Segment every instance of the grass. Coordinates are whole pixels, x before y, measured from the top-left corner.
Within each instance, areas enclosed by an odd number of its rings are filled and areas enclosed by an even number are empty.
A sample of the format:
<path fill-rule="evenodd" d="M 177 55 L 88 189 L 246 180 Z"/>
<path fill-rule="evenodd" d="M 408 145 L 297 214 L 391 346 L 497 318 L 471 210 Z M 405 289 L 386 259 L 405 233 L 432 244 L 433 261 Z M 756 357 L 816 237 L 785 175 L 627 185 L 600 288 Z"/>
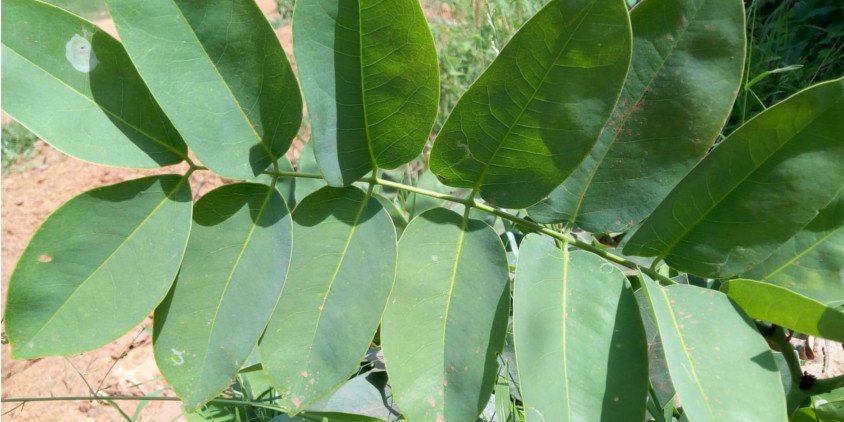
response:
<path fill-rule="evenodd" d="M 6 174 L 13 171 L 21 170 L 16 167 L 18 163 L 34 158 L 37 153 L 35 146 L 38 137 L 22 125 L 14 121 L 12 121 L 2 126 L 2 165 L 2 173 Z"/>

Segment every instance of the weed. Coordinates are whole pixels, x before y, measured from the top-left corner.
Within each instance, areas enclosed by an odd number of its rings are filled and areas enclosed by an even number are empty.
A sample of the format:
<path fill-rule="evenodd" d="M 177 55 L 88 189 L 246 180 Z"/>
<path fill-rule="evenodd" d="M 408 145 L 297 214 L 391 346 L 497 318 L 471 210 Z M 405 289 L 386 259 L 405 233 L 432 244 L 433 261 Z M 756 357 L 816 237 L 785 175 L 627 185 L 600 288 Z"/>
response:
<path fill-rule="evenodd" d="M 33 158 L 37 152 L 35 146 L 38 137 L 22 125 L 14 121 L 2 126 L 2 172 L 5 174 L 11 171 L 17 163 Z"/>

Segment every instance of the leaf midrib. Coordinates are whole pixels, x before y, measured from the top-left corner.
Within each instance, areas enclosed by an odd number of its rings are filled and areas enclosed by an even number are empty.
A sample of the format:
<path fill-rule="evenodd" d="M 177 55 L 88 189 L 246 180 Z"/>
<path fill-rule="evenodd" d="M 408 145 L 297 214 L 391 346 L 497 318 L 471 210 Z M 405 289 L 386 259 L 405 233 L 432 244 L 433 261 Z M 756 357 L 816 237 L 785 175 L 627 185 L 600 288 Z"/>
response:
<path fill-rule="evenodd" d="M 445 347 L 446 343 L 446 335 L 450 313 L 450 309 L 459 266 L 461 258 L 466 234 L 466 230 L 469 220 L 469 212 L 470 208 L 467 207 L 462 218 L 455 255 L 455 259 L 449 283 L 449 288 L 447 293 L 446 302 L 443 318 L 442 338 L 441 342 L 442 346 L 442 363 L 439 369 L 442 369 L 441 376 L 445 379 L 447 371 Z M 443 396 L 443 403 L 442 407 L 444 416 L 447 400 L 446 391 L 448 387 L 445 382 L 437 382 L 442 386 Z"/>

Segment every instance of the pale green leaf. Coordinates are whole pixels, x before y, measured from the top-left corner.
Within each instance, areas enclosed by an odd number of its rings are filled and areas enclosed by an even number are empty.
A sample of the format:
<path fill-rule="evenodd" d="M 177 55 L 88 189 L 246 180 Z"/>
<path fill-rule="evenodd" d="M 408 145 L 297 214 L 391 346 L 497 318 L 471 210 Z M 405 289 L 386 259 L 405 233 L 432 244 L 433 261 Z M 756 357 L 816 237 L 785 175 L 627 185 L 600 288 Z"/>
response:
<path fill-rule="evenodd" d="M 750 317 L 762 320 L 806 334 L 840 342 L 844 342 L 844 312 L 809 298 L 786 288 L 764 282 L 742 279 L 733 279 L 721 286 L 721 291 L 729 295 Z"/>
<path fill-rule="evenodd" d="M 261 184 L 240 183 L 221 186 L 203 196 L 195 205 L 192 230 L 180 273 L 169 295 L 155 311 L 154 348 L 157 363 L 163 375 L 191 412 L 223 390 L 248 358 L 272 313 L 287 272 L 291 249 L 291 221 L 285 202 L 276 189 Z"/>
<path fill-rule="evenodd" d="M 541 200 L 571 174 L 593 147 L 619 96 L 631 58 L 631 31 L 627 8 L 622 0 L 552 0 L 515 34 L 496 59 L 461 98 L 441 130 L 431 152 L 430 168 L 444 184 L 455 187 L 472 188 L 491 204 L 507 208 L 524 208 Z"/>
<path fill-rule="evenodd" d="M 359 367 L 359 363 L 368 349 L 381 317 L 393 284 L 396 268 L 396 234 L 391 218 L 375 198 L 367 195 L 356 187 L 340 188 L 325 187 L 303 199 L 292 214 L 294 235 L 290 269 L 275 310 L 260 343 L 261 360 L 265 371 L 283 395 L 285 403 L 292 413 L 307 408 L 348 379 Z"/>
<path fill-rule="evenodd" d="M 642 285 L 648 298 L 660 335 L 670 375 L 686 416 L 690 422 L 708 421 L 719 422 L 726 420 L 775 422 L 786 420 L 786 403 L 778 369 L 770 350 L 750 319 L 722 292 L 685 285 L 659 286 L 646 275 L 640 274 Z"/>
<path fill-rule="evenodd" d="M 295 9 L 293 30 L 294 50 L 312 125 L 316 156 L 326 180 L 331 186 L 347 186 L 376 168 L 395 168 L 418 156 L 428 139 L 437 111 L 439 78 L 436 50 L 418 0 L 311 0 L 298 2 Z"/>
<path fill-rule="evenodd" d="M 191 225 L 191 191 L 187 179 L 177 175 L 163 175 L 134 180 L 91 190 L 70 200 L 53 213 L 40 227 L 23 253 L 10 279 L 5 314 L 5 331 L 12 345 L 11 355 L 17 359 L 79 353 L 100 347 L 119 337 L 143 321 L 165 296 L 175 278 L 184 254 Z"/>
<path fill-rule="evenodd" d="M 29 0 L 3 0 L 2 8 L 2 109 L 56 148 L 73 157 L 99 164 L 123 167 L 151 168 L 178 163 L 187 156 L 185 144 L 151 96 L 120 43 L 91 23 L 45 3 Z"/>
<path fill-rule="evenodd" d="M 648 392 L 648 352 L 644 329 L 633 292 L 623 273 L 613 265 L 592 254 L 581 251 L 570 253 L 557 247 L 550 239 L 531 233 L 522 242 L 519 249 L 519 264 L 516 274 L 514 296 L 514 338 L 520 385 L 527 421 L 575 421 L 644 420 L 646 399 Z"/>
<path fill-rule="evenodd" d="M 439 422 L 445 421 L 472 422 L 488 403 L 498 371 L 497 355 L 502 351 L 509 311 L 508 259 L 497 234 L 483 222 L 466 218 L 443 208 L 437 208 L 421 214 L 408 225 L 399 243 L 398 268 L 395 285 L 382 321 L 382 345 L 396 402 L 407 420 Z"/>
<path fill-rule="evenodd" d="M 540 222 L 571 222 L 590 232 L 624 231 L 641 221 L 655 208 L 671 189 L 706 153 L 717 137 L 732 107 L 742 77 L 745 51 L 744 7 L 741 0 L 644 0 L 631 11 L 633 38 L 633 59 L 621 96 L 594 149 L 573 174 L 546 199 L 529 210 L 531 217 Z"/>
<path fill-rule="evenodd" d="M 214 172 L 231 178 L 246 179 L 257 175 L 285 153 L 301 124 L 302 102 L 297 82 L 276 35 L 254 1 L 212 0 L 201 1 L 177 0 L 107 0 L 108 6 L 119 34 L 131 58 L 153 95 L 200 160 Z"/>
<path fill-rule="evenodd" d="M 844 137 L 844 77 L 810 87 L 759 114 L 734 132 L 710 153 L 664 200 L 629 240 L 624 249 L 624 254 L 660 257 L 676 269 L 706 277 L 723 278 L 741 274 L 765 259 L 808 224 L 833 200 L 844 185 Z"/>

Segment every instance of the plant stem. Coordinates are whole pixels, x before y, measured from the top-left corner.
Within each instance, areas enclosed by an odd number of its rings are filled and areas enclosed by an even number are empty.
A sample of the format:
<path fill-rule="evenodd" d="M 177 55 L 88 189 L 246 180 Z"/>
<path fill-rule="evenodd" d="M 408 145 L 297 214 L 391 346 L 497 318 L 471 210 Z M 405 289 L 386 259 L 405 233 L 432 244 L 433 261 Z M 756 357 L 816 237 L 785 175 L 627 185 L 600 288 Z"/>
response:
<path fill-rule="evenodd" d="M 443 200 L 461 204 L 467 207 L 473 207 L 486 212 L 519 224 L 563 242 L 570 244 L 580 249 L 588 251 L 605 259 L 633 270 L 638 270 L 664 285 L 672 285 L 678 283 L 649 268 L 643 267 L 622 257 L 613 254 L 591 244 L 581 241 L 569 233 L 561 233 L 526 219 L 511 214 L 503 210 L 476 201 L 473 196 L 467 198 L 436 192 L 383 179 L 376 176 L 371 176 L 359 180 L 359 181 L 411 192 Z M 267 171 L 263 173 L 281 177 L 324 178 L 319 174 L 314 174 L 278 171 Z"/>
<path fill-rule="evenodd" d="M 839 388 L 844 388 L 844 375 L 840 375 L 835 377 L 824 379 L 817 380 L 810 388 L 804 391 L 810 395 L 823 394 Z"/>

